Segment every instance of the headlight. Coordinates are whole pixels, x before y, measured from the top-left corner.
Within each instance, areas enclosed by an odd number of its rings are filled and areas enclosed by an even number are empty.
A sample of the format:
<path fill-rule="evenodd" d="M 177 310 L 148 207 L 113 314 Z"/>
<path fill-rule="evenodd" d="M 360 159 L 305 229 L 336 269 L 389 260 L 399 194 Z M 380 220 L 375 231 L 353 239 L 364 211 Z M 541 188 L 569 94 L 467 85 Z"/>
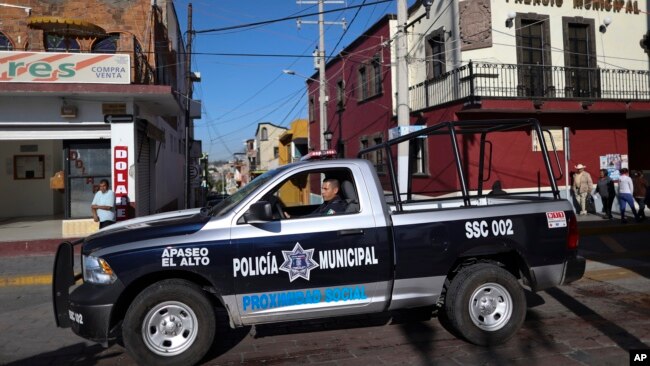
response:
<path fill-rule="evenodd" d="M 83 255 L 83 277 L 85 282 L 93 283 L 98 284 L 112 284 L 117 278 L 110 266 L 104 259 L 90 256 Z"/>

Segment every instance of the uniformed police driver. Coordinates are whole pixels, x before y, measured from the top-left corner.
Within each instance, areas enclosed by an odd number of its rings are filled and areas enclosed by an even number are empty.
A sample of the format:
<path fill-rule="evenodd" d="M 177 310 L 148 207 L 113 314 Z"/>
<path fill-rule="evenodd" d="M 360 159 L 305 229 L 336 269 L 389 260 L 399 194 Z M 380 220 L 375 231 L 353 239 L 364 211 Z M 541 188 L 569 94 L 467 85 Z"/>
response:
<path fill-rule="evenodd" d="M 99 222 L 99 227 L 100 229 L 115 223 L 115 212 L 114 214 L 115 197 L 114 192 L 110 190 L 108 180 L 102 179 L 99 185 L 99 189 L 95 195 L 91 205 L 92 215 L 95 222 Z"/>
<path fill-rule="evenodd" d="M 324 201 L 311 215 L 332 215 L 345 212 L 347 205 L 346 201 L 339 196 L 340 182 L 336 179 L 327 179 L 323 181 L 321 189 L 321 194 Z"/>

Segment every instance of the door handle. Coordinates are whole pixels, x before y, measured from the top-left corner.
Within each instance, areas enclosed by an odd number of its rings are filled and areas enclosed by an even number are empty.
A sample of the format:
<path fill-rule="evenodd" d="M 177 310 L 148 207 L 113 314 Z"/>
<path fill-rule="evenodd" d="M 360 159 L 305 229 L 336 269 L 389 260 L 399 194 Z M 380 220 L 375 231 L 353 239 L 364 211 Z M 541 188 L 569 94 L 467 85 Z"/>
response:
<path fill-rule="evenodd" d="M 339 232 L 339 236 L 358 235 L 363 235 L 364 233 L 363 229 L 349 229 L 345 230 L 340 230 Z"/>

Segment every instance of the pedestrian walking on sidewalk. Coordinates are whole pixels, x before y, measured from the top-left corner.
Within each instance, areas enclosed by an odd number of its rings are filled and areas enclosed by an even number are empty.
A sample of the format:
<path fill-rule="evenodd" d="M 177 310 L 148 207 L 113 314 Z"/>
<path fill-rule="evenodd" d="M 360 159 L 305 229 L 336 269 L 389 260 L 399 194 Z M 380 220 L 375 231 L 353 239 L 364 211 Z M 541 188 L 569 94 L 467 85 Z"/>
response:
<path fill-rule="evenodd" d="M 643 221 L 646 217 L 645 212 L 645 202 L 648 183 L 641 171 L 638 170 L 634 172 L 634 178 L 632 179 L 634 187 L 633 194 L 635 200 L 639 206 L 638 213 L 639 218 Z"/>
<path fill-rule="evenodd" d="M 620 170 L 619 185 L 619 194 L 618 194 L 621 216 L 621 223 L 627 223 L 625 216 L 625 212 L 626 204 L 628 204 L 637 222 L 641 221 L 635 208 L 633 196 L 634 187 L 632 179 L 628 176 L 629 172 L 627 168 L 623 168 Z"/>
<path fill-rule="evenodd" d="M 587 198 L 591 195 L 593 188 L 593 182 L 590 174 L 585 171 L 586 166 L 582 164 L 579 164 L 574 167 L 579 171 L 574 174 L 574 187 L 575 195 L 580 205 L 580 215 L 587 215 Z"/>
<path fill-rule="evenodd" d="M 95 222 L 99 222 L 99 227 L 100 229 L 115 223 L 115 214 L 114 210 L 115 202 L 115 196 L 113 191 L 109 189 L 109 184 L 107 179 L 101 179 L 99 186 L 99 190 L 97 191 L 91 204 L 92 215 Z"/>
<path fill-rule="evenodd" d="M 607 169 L 601 169 L 599 179 L 596 185 L 596 189 L 595 193 L 599 195 L 601 199 L 603 207 L 604 219 L 612 219 L 612 206 L 616 195 L 614 183 L 610 177 Z"/>

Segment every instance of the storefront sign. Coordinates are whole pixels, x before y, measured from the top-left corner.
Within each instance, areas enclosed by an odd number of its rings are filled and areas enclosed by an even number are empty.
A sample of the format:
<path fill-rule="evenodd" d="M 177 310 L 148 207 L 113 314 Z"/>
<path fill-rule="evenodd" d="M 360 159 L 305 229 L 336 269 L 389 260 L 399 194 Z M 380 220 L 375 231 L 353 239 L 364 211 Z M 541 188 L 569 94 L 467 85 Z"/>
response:
<path fill-rule="evenodd" d="M 26 82 L 49 83 L 90 83 L 113 84 L 130 84 L 130 56 L 123 54 L 91 54 L 69 53 L 14 51 L 0 51 L 0 82 Z"/>
<path fill-rule="evenodd" d="M 638 3 L 638 1 L 634 0 L 572 0 L 574 1 L 567 1 L 571 3 L 574 9 L 579 9 L 600 11 L 613 12 L 618 13 L 622 12 L 630 14 L 640 14 Z M 516 4 L 522 4 L 534 6 L 539 6 L 562 7 L 564 3 L 564 0 L 512 0 L 512 2 Z M 506 0 L 506 3 L 510 3 L 511 0 Z"/>
<path fill-rule="evenodd" d="M 113 159 L 114 161 L 113 171 L 114 177 L 114 183 L 116 203 L 116 216 L 118 221 L 128 219 L 128 147 L 124 146 L 115 146 Z"/>

